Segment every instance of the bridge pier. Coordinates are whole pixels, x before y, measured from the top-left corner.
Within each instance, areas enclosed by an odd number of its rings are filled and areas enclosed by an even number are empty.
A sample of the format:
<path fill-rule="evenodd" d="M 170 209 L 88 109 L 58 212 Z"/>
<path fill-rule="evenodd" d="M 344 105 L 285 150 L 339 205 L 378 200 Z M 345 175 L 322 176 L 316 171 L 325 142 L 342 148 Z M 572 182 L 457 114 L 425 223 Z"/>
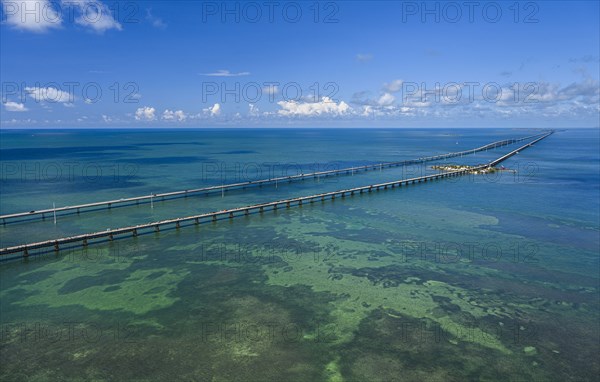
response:
<path fill-rule="evenodd" d="M 180 223 L 178 220 L 176 223 L 176 229 L 180 229 Z"/>
<path fill-rule="evenodd" d="M 157 225 L 155 227 L 155 232 L 158 232 L 156 233 L 160 232 L 160 227 L 161 226 Z"/>
<path fill-rule="evenodd" d="M 132 232 L 133 237 L 137 237 L 138 236 L 137 229 L 134 229 Z"/>

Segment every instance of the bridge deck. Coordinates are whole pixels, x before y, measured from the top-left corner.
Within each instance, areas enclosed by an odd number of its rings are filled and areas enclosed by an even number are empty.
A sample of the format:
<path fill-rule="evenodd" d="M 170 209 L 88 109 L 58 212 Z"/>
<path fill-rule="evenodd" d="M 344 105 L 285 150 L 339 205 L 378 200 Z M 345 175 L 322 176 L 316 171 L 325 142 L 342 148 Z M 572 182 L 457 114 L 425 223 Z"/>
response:
<path fill-rule="evenodd" d="M 267 207 L 275 210 L 282 206 L 286 208 L 293 206 L 300 206 L 305 202 L 312 203 L 319 200 L 334 199 L 338 197 L 343 197 L 385 189 L 398 187 L 412 183 L 426 182 L 432 180 L 463 175 L 475 171 L 491 167 L 507 159 L 552 134 L 551 131 L 497 159 L 487 164 L 474 167 L 468 170 L 459 170 L 377 184 L 370 185 L 306 196 L 235 208 L 179 218 L 165 220 L 132 226 L 56 239 L 4 248 L 0 249 L 0 257 L 20 252 L 27 258 L 30 250 L 44 248 L 53 248 L 57 252 L 62 244 L 81 242 L 83 246 L 88 246 L 90 240 L 102 238 L 113 240 L 116 235 L 131 234 L 135 237 L 144 230 L 150 229 L 158 232 L 162 226 L 174 224 L 176 228 L 180 228 L 182 223 L 192 222 L 198 224 L 208 221 L 216 221 L 221 217 L 231 218 L 249 215 L 251 211 L 263 212 Z"/>
<path fill-rule="evenodd" d="M 133 205 L 141 202 L 148 203 L 152 200 L 161 200 L 185 197 L 196 194 L 216 192 L 222 192 L 233 189 L 240 189 L 253 186 L 259 186 L 267 184 L 275 184 L 282 182 L 300 180 L 307 178 L 315 178 L 323 176 L 346 174 L 375 169 L 381 169 L 421 163 L 472 154 L 486 150 L 504 146 L 543 135 L 539 134 L 522 138 L 497 141 L 474 149 L 409 160 L 376 164 L 302 174 L 259 180 L 193 189 L 155 194 L 75 205 L 56 208 L 0 215 L 3 224 L 27 220 L 35 216 L 42 216 L 54 214 L 58 216 L 62 213 L 74 210 L 78 213 L 94 211 L 89 209 L 96 207 L 107 207 Z"/>

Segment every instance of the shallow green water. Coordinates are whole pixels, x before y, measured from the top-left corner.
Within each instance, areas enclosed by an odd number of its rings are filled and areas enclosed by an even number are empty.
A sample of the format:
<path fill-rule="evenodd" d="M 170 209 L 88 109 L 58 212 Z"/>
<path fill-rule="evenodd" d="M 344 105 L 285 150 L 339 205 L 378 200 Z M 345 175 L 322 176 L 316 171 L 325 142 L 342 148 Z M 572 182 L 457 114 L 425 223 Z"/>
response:
<path fill-rule="evenodd" d="M 594 380 L 600 369 L 597 359 L 599 350 L 598 257 L 598 131 L 573 130 L 556 134 L 504 164 L 519 171 L 518 176 L 504 174 L 498 179 L 471 177 L 419 185 L 195 227 L 70 250 L 0 264 L 1 376 L 3 380 L 276 380 L 305 381 L 476 380 Z M 133 151 L 142 158 L 204 156 L 199 161 L 170 159 L 170 163 L 138 166 L 133 186 L 111 181 L 91 183 L 86 190 L 77 189 L 86 181 L 35 181 L 7 173 L 11 168 L 3 167 L 2 214 L 47 204 L 43 199 L 89 201 L 212 184 L 222 175 L 198 176 L 202 164 L 219 162 L 252 163 L 359 164 L 413 157 L 473 147 L 507 137 L 527 135 L 530 131 L 494 130 L 356 130 L 280 131 L 238 131 L 201 131 L 171 133 L 112 132 L 118 139 L 96 132 L 68 132 L 39 142 L 24 134 L 2 132 L 2 163 L 92 161 L 108 166 Z M 312 181 L 259 190 L 166 202 L 150 210 L 148 205 L 61 218 L 56 226 L 50 221 L 2 227 L 2 245 L 68 233 L 83 232 L 229 206 L 233 206 L 402 177 L 402 170 L 388 170 L 316 183 Z M 8 148 L 80 147 L 46 154 L 38 159 L 11 158 Z M 107 157 L 84 159 L 93 141 Z M 474 163 L 497 157 L 510 148 L 468 159 Z M 195 145 L 139 146 L 176 140 L 200 143 Z M 111 145 L 137 147 L 110 150 Z"/>

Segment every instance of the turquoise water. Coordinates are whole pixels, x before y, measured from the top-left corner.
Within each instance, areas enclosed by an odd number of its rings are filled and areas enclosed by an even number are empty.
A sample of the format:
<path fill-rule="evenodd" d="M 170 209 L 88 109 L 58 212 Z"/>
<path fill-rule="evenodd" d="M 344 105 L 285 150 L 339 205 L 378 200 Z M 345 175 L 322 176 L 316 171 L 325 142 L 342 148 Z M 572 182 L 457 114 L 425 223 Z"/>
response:
<path fill-rule="evenodd" d="M 512 171 L 441 181 L 242 218 L 101 244 L 0 263 L 1 380 L 291 380 L 367 381 L 414 380 L 594 380 L 599 372 L 599 288 L 600 144 L 598 130 L 562 130 L 502 163 Z M 208 130 L 39 130 L 1 132 L 1 214 L 214 185 L 406 159 L 478 147 L 489 142 L 538 133 L 527 129 L 336 129 Z M 22 243 L 346 188 L 434 172 L 428 164 L 235 191 L 147 204 L 58 217 L 56 226 L 50 218 L 0 227 L 2 247 Z M 468 164 L 486 163 L 518 146 L 514 145 L 449 161 Z"/>

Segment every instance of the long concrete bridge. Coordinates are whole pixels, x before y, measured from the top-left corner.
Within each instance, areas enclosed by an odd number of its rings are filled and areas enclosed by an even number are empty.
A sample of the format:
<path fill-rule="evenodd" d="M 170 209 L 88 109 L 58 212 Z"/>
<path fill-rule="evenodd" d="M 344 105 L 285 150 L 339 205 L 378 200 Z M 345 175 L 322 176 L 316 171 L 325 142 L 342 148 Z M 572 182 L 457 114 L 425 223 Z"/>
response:
<path fill-rule="evenodd" d="M 4 248 L 0 249 L 0 257 L 21 253 L 23 257 L 28 257 L 31 251 L 37 249 L 45 249 L 59 251 L 61 247 L 68 244 L 79 243 L 84 246 L 108 240 L 112 241 L 117 237 L 136 237 L 141 234 L 155 232 L 160 232 L 161 228 L 174 227 L 178 229 L 185 225 L 196 225 L 208 222 L 215 222 L 222 219 L 231 219 L 242 216 L 247 216 L 254 212 L 262 213 L 266 210 L 276 210 L 280 208 L 289 208 L 293 206 L 301 206 L 306 203 L 350 197 L 354 195 L 395 188 L 417 183 L 464 175 L 476 171 L 487 169 L 496 165 L 554 133 L 550 132 L 545 133 L 528 143 L 495 160 L 483 165 L 473 167 L 467 170 L 460 170 L 370 185 L 301 197 L 287 199 L 223 210 L 180 218 L 171 219 L 97 232 L 56 239 Z"/>
<path fill-rule="evenodd" d="M 162 193 L 104 201 L 47 209 L 0 215 L 0 220 L 5 224 L 27 221 L 38 215 L 43 219 L 47 216 L 58 216 L 70 214 L 77 214 L 96 211 L 101 208 L 125 207 L 142 203 L 150 203 L 154 200 L 160 201 L 186 197 L 199 194 L 222 193 L 226 191 L 237 189 L 244 189 L 248 187 L 259 186 L 289 182 L 311 178 L 327 177 L 333 175 L 346 175 L 365 171 L 411 165 L 463 156 L 520 142 L 526 140 L 543 136 L 545 133 L 520 138 L 503 140 L 490 143 L 480 147 L 468 150 L 418 158 L 418 159 L 393 162 L 389 162 L 332 170 L 287 176 L 208 187 Z"/>

